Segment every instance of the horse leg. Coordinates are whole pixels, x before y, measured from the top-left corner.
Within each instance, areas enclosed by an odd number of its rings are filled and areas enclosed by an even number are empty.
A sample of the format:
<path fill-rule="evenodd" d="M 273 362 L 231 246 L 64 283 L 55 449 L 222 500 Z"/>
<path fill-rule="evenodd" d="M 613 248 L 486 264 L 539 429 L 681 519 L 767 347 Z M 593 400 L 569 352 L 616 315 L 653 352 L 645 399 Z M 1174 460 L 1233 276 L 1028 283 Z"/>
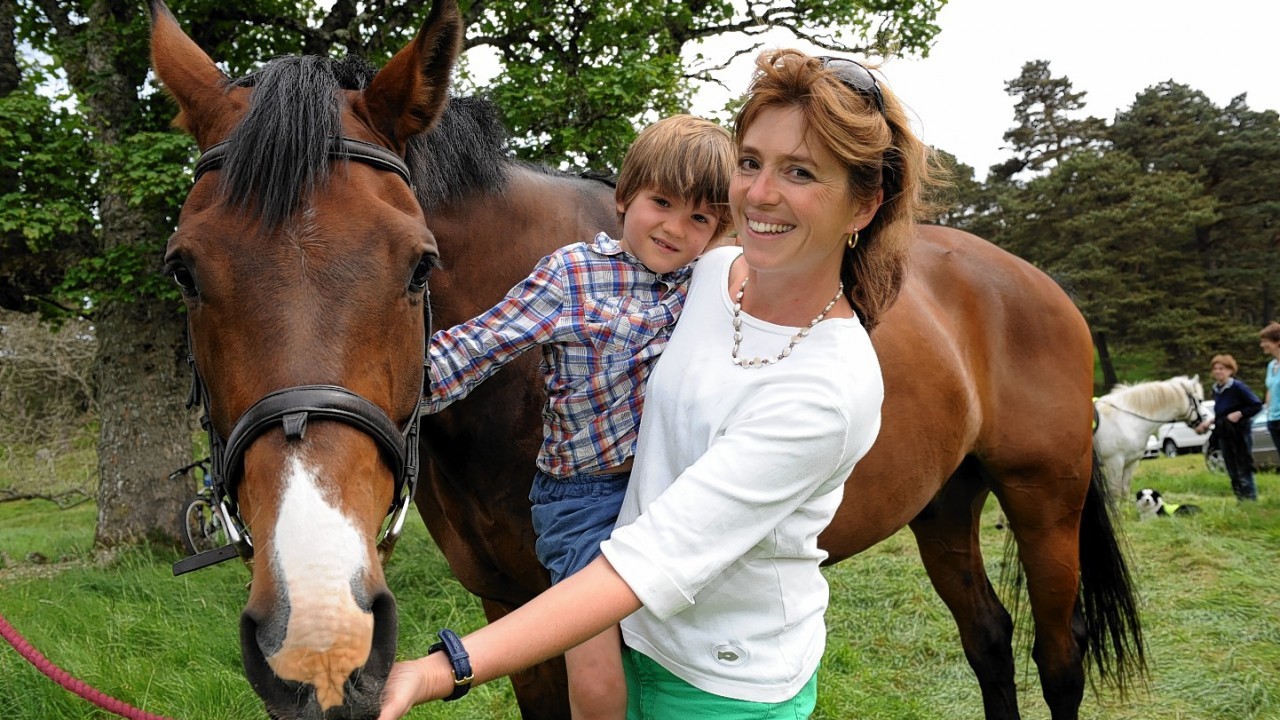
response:
<path fill-rule="evenodd" d="M 1116 452 L 1106 458 L 1104 466 L 1107 491 L 1113 499 L 1124 498 L 1127 494 L 1128 482 L 1125 477 L 1126 463 L 1123 453 Z"/>
<path fill-rule="evenodd" d="M 966 657 L 978 680 L 987 720 L 1018 720 L 1012 646 L 1013 624 L 1009 614 L 996 595 L 986 573 L 978 540 L 980 514 L 988 492 L 976 460 L 967 457 L 929 505 L 910 523 L 923 563 L 935 590 L 950 610 L 957 625 Z"/>
<path fill-rule="evenodd" d="M 1125 465 L 1122 486 L 1120 494 L 1112 497 L 1117 502 L 1131 498 L 1132 480 L 1140 463 L 1141 455 L 1128 460 Z"/>
<path fill-rule="evenodd" d="M 1084 655 L 1088 640 L 1084 621 L 1077 603 L 1080 587 L 1080 521 L 1089 476 L 1045 470 L 1001 477 L 1001 501 L 1010 517 L 1033 616 L 1035 633 L 1032 655 L 1038 669 L 1043 695 L 1053 720 L 1077 720 L 1085 686 Z"/>

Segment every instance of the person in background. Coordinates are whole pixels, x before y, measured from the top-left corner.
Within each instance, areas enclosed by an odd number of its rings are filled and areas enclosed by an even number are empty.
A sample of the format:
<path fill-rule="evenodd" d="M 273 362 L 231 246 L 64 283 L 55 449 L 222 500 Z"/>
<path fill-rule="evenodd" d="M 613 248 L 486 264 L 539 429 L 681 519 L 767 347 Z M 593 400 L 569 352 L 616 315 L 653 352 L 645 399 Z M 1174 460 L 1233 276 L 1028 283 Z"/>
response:
<path fill-rule="evenodd" d="M 431 389 L 424 401 L 424 412 L 434 413 L 461 399 L 512 359 L 539 346 L 548 400 L 544 413 L 544 438 L 530 495 L 536 554 L 556 584 L 579 570 L 600 554 L 600 544 L 613 530 L 627 485 L 649 372 L 666 345 L 686 299 L 692 264 L 716 237 L 728 231 L 728 188 L 736 154 L 730 133 L 709 120 L 678 114 L 645 127 L 627 151 L 615 190 L 617 212 L 624 228 L 620 241 L 600 232 L 592 241 L 565 246 L 542 260 L 531 275 L 491 310 L 459 326 L 436 333 L 429 342 Z M 613 626 L 565 653 L 573 720 L 623 720 L 626 696 L 619 631 Z"/>
<path fill-rule="evenodd" d="M 883 381 L 869 334 L 897 298 L 924 188 L 933 182 L 928 150 L 913 133 L 902 104 L 863 64 L 782 49 L 763 54 L 734 127 L 738 161 L 728 194 L 740 247 L 713 248 L 696 265 L 683 315 L 648 382 L 635 464 L 617 527 L 602 546 L 602 556 L 512 613 L 460 639 L 446 628 L 428 656 L 395 664 L 386 685 L 381 720 L 401 718 L 414 703 L 459 696 L 468 687 L 533 665 L 622 622 L 629 717 L 636 720 L 767 717 L 808 718 L 816 704 L 818 667 L 825 647 L 828 589 L 819 568 L 826 555 L 816 541 L 839 507 L 846 478 L 879 434 Z"/>
<path fill-rule="evenodd" d="M 1214 401 L 1214 418 L 1201 423 L 1197 430 L 1204 433 L 1212 422 L 1234 494 L 1239 501 L 1253 501 L 1257 499 L 1252 452 L 1251 418 L 1263 408 L 1262 402 L 1247 385 L 1235 377 L 1239 365 L 1230 354 L 1220 354 L 1211 358 L 1211 375 L 1215 381 L 1212 390 Z"/>
<path fill-rule="evenodd" d="M 1267 362 L 1264 378 L 1266 391 L 1264 400 L 1267 411 L 1267 428 L 1272 439 L 1274 447 L 1280 450 L 1280 323 L 1273 321 L 1260 331 L 1260 346 L 1272 359 Z"/>

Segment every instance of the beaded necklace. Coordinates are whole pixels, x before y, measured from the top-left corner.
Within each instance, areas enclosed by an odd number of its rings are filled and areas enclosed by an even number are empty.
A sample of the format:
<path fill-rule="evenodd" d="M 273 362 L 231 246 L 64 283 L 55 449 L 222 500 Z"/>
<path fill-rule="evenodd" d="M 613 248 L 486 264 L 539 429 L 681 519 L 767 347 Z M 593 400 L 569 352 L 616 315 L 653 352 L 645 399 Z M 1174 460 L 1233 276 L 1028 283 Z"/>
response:
<path fill-rule="evenodd" d="M 843 291 L 843 281 L 840 282 L 836 294 L 832 299 L 816 317 L 794 335 L 788 344 L 776 358 L 765 358 L 755 357 L 748 359 L 739 358 L 738 354 L 742 339 L 741 326 L 742 322 L 741 313 L 742 301 L 747 283 L 745 276 L 736 295 L 733 310 L 734 343 L 732 351 L 732 362 L 739 367 L 751 369 L 764 367 L 772 363 L 776 363 L 789 356 L 799 341 L 808 336 L 811 329 L 824 319 L 838 301 Z"/>

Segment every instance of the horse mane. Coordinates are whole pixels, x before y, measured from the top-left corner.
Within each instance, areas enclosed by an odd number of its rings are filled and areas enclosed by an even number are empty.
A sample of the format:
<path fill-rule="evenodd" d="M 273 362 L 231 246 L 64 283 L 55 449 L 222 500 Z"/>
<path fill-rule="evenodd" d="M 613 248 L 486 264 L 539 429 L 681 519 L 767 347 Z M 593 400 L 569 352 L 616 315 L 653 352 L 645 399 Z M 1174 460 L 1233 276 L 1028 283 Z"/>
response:
<path fill-rule="evenodd" d="M 1187 376 L 1179 376 L 1168 380 L 1143 382 L 1131 384 L 1123 383 L 1117 384 L 1110 393 L 1102 398 L 1119 405 L 1123 405 L 1126 409 L 1146 415 L 1154 415 L 1166 411 L 1171 405 L 1176 406 L 1184 403 L 1188 387 L 1193 383 Z"/>
<path fill-rule="evenodd" d="M 254 88 L 247 113 L 228 138 L 229 146 L 223 169 L 221 190 L 238 207 L 256 211 L 264 225 L 274 228 L 290 216 L 309 195 L 326 182 L 330 171 L 329 140 L 341 133 L 340 90 L 365 90 L 378 70 L 374 65 L 358 57 L 284 56 L 267 61 L 258 71 L 233 81 L 232 86 Z M 428 212 L 477 192 L 498 193 L 506 189 L 511 168 L 523 168 L 537 173 L 570 177 L 566 173 L 513 158 L 508 145 L 508 134 L 491 102 L 480 96 L 452 96 L 434 129 L 409 139 L 406 158 L 419 203 Z M 609 179 L 585 173 L 583 177 L 608 183 Z"/>
<path fill-rule="evenodd" d="M 452 96 L 444 113 L 433 130 L 410 139 L 406 159 L 414 178 L 418 202 L 429 213 L 444 205 L 459 201 L 474 193 L 500 193 L 506 189 L 512 169 L 518 169 L 559 178 L 578 178 L 616 187 L 616 176 L 608 172 L 588 170 L 577 175 L 515 158 L 510 150 L 508 133 L 491 101 L 483 96 Z"/>
<path fill-rule="evenodd" d="M 227 156 L 224 162 L 221 189 L 232 203 L 247 210 L 255 210 L 267 228 L 276 227 L 294 212 L 303 200 L 327 181 L 330 169 L 329 154 L 331 139 L 341 133 L 341 112 L 339 91 L 367 81 L 372 77 L 371 66 L 355 57 L 337 60 L 316 56 L 283 56 L 269 61 L 256 72 L 232 82 L 233 86 L 254 88 L 246 115 L 229 135 Z"/>
<path fill-rule="evenodd" d="M 506 187 L 509 168 L 518 163 L 509 154 L 507 132 L 490 100 L 475 96 L 452 96 L 436 127 L 409 140 L 406 157 L 419 203 L 429 212 L 475 192 L 500 192 Z"/>

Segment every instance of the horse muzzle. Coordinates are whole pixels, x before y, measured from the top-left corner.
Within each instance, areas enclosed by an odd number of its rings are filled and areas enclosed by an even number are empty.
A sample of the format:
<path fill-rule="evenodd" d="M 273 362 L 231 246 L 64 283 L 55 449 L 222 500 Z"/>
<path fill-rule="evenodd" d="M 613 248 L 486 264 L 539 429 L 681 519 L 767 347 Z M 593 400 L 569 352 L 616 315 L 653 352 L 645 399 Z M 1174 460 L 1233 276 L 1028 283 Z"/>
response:
<path fill-rule="evenodd" d="M 291 606 L 279 605 L 270 617 L 263 617 L 249 608 L 242 614 L 240 631 L 242 656 L 246 677 L 274 720 L 374 720 L 379 713 L 382 689 L 395 658 L 398 625 L 396 603 L 390 591 L 383 591 L 371 600 L 367 614 L 372 626 L 360 627 L 361 622 L 332 622 L 337 618 L 321 616 L 322 625 L 310 628 L 291 625 Z"/>

